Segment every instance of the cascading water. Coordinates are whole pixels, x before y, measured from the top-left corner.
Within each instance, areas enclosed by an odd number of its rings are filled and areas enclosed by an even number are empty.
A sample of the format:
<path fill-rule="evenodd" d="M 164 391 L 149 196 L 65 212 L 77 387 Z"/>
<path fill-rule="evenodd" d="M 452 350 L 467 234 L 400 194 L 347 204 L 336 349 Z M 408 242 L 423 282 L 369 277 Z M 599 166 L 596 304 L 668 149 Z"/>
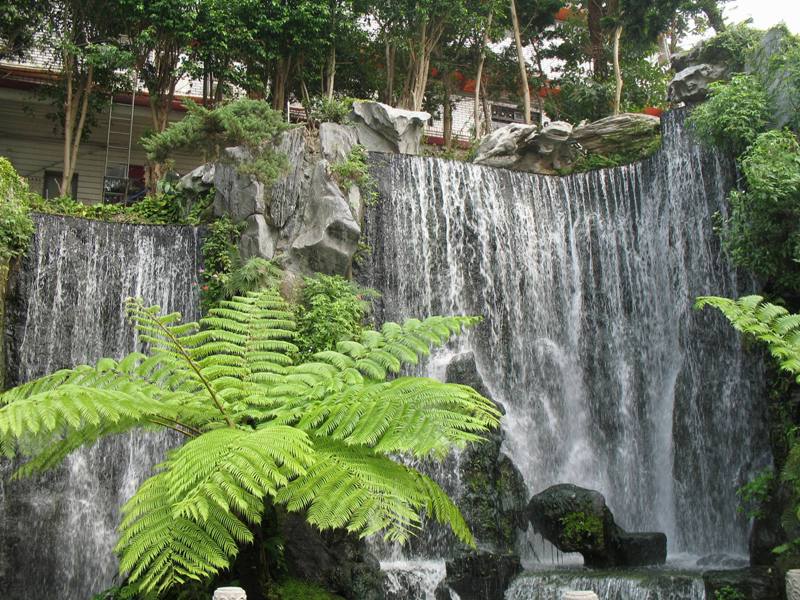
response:
<path fill-rule="evenodd" d="M 434 314 L 483 314 L 487 319 L 461 346 L 474 352 L 479 369 L 494 398 L 505 406 L 506 449 L 522 472 L 531 495 L 561 481 L 602 490 L 619 523 L 628 530 L 666 531 L 671 553 L 746 552 L 746 524 L 736 510 L 735 490 L 767 459 L 762 373 L 756 358 L 745 353 L 734 330 L 714 311 L 693 311 L 693 298 L 705 294 L 736 296 L 745 286 L 725 259 L 714 231 L 715 213 L 726 214 L 725 196 L 735 182 L 732 162 L 695 145 L 683 126 L 683 113 L 673 113 L 663 118 L 663 147 L 653 158 L 628 166 L 563 177 L 537 176 L 449 161 L 402 156 L 374 156 L 372 173 L 379 184 L 382 198 L 368 216 L 368 236 L 373 252 L 359 279 L 383 293 L 380 317 L 389 320 Z"/>
<path fill-rule="evenodd" d="M 194 228 L 126 225 L 50 216 L 35 216 L 37 230 L 29 253 L 11 279 L 7 312 L 7 381 L 13 385 L 62 368 L 93 361 L 103 356 L 120 357 L 136 348 L 135 334 L 126 319 L 123 303 L 128 296 L 138 296 L 169 311 L 177 310 L 190 320 L 200 316 L 196 279 L 200 264 L 199 235 Z M 82 600 L 112 584 L 116 569 L 113 551 L 118 510 L 171 444 L 170 436 L 162 434 L 131 434 L 105 440 L 90 449 L 72 455 L 60 469 L 31 480 L 0 484 L 0 597 L 10 600 L 56 598 Z M 0 466 L 4 482 L 12 465 L 5 464 Z"/>

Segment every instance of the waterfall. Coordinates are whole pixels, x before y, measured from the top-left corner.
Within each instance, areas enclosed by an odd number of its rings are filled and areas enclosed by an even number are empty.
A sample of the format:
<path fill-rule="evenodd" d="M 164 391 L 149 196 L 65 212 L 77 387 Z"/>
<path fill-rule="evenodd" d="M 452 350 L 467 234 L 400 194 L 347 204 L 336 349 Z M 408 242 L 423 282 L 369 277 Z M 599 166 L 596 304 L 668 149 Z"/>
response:
<path fill-rule="evenodd" d="M 745 351 L 735 331 L 715 311 L 693 311 L 694 297 L 706 294 L 736 296 L 750 286 L 727 262 L 714 229 L 717 214 L 726 215 L 725 198 L 736 178 L 732 161 L 697 146 L 683 126 L 683 112 L 663 117 L 663 148 L 652 158 L 632 165 L 563 177 L 539 176 L 445 160 L 393 155 L 372 155 L 372 174 L 380 186 L 380 202 L 367 215 L 368 240 L 373 250 L 358 278 L 384 294 L 378 317 L 389 320 L 436 314 L 482 314 L 486 319 L 461 345 L 475 354 L 478 367 L 495 400 L 504 405 L 505 448 L 523 474 L 531 495 L 562 481 L 602 491 L 618 521 L 625 529 L 665 531 L 671 553 L 746 552 L 747 522 L 736 512 L 735 489 L 768 460 L 763 375 L 757 358 Z"/>
<path fill-rule="evenodd" d="M 125 316 L 123 302 L 127 297 L 138 296 L 169 311 L 177 310 L 191 320 L 200 316 L 196 279 L 200 261 L 198 232 L 193 227 L 145 226 L 97 222 L 71 218 L 36 215 L 36 231 L 30 251 L 10 280 L 6 325 L 7 381 L 12 385 L 64 368 L 93 361 L 104 356 L 119 358 L 137 347 L 135 335 Z M 170 435 L 136 433 L 107 439 L 68 458 L 60 469 L 33 479 L 7 483 L 11 465 L 0 464 L 0 591 L 0 597 L 12 600 L 55 598 L 83 600 L 111 585 L 117 570 L 113 550 L 118 510 L 173 442 Z"/>
<path fill-rule="evenodd" d="M 599 575 L 590 573 L 568 572 L 534 573 L 526 574 L 514 581 L 505 595 L 506 600 L 561 600 L 565 591 L 574 590 L 591 590 L 604 600 L 704 600 L 706 596 L 704 582 L 699 573 L 687 574 L 641 570 L 630 573 L 610 573 Z"/>

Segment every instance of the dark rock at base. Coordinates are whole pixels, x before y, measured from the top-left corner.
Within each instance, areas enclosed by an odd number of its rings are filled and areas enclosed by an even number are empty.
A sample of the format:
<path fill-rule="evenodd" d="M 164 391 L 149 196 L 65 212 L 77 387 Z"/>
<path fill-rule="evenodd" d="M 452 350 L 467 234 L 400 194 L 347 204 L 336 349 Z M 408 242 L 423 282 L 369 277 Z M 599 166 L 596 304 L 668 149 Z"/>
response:
<path fill-rule="evenodd" d="M 716 592 L 724 588 L 731 588 L 743 594 L 745 600 L 781 600 L 785 597 L 783 593 L 783 580 L 779 570 L 765 567 L 752 567 L 744 569 L 728 570 L 710 570 L 703 573 L 706 597 L 711 599 L 716 597 Z"/>
<path fill-rule="evenodd" d="M 284 555 L 290 576 L 317 584 L 326 589 L 341 595 L 348 600 L 384 600 L 384 575 L 376 558 L 367 550 L 365 542 L 342 530 L 321 532 L 308 524 L 302 515 L 288 514 L 281 519 L 281 535 L 285 542 Z"/>
<path fill-rule="evenodd" d="M 511 554 L 473 553 L 446 562 L 446 578 L 444 583 L 446 587 L 440 585 L 441 591 L 437 590 L 437 600 L 447 600 L 451 595 L 446 588 L 450 588 L 458 595 L 461 600 L 503 600 L 505 592 L 514 577 L 523 570 L 518 556 Z"/>
<path fill-rule="evenodd" d="M 656 564 L 665 564 L 667 555 L 667 539 L 665 534 L 660 532 L 641 532 L 629 533 L 620 530 L 617 534 L 615 544 L 617 544 L 620 559 L 625 566 L 644 566 Z"/>
<path fill-rule="evenodd" d="M 696 561 L 696 565 L 702 567 L 713 567 L 736 568 L 744 568 L 748 566 L 747 560 L 737 557 L 722 553 L 717 553 L 715 554 L 710 554 L 702 557 Z"/>
<path fill-rule="evenodd" d="M 527 492 L 523 477 L 511 459 L 501 451 L 503 432 L 496 429 L 483 443 L 469 445 L 458 464 L 465 490 L 457 502 L 480 547 L 501 553 L 512 552 L 518 530 L 524 530 L 527 526 L 525 515 Z M 469 352 L 453 357 L 446 370 L 446 381 L 469 386 L 490 399 L 489 391 L 478 371 L 473 352 Z M 498 404 L 499 410 L 504 413 L 503 407 Z"/>
<path fill-rule="evenodd" d="M 628 533 L 616 524 L 602 494 L 596 491 L 570 484 L 557 484 L 530 498 L 527 510 L 528 517 L 535 530 L 563 552 L 578 552 L 583 556 L 585 565 L 594 568 L 663 564 L 666 559 L 666 535 L 657 532 Z"/>

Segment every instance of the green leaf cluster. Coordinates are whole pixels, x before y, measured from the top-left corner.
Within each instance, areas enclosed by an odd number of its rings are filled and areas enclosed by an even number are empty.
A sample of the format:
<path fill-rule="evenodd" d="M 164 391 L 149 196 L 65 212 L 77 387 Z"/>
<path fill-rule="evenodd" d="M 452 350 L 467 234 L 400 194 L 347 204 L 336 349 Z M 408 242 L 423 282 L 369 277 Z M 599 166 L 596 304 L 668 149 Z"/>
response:
<path fill-rule="evenodd" d="M 398 456 L 441 457 L 452 448 L 478 441 L 499 422 L 496 406 L 469 387 L 398 375 L 401 370 L 479 319 L 468 317 L 439 317 L 384 324 L 380 331 L 366 331 L 295 364 L 297 328 L 290 308 L 274 288 L 223 302 L 198 323 L 182 323 L 177 312 L 161 316 L 157 307 L 145 307 L 140 300 L 129 300 L 127 310 L 149 354 L 133 353 L 118 361 L 104 358 L 95 365 L 63 370 L 0 394 L 0 450 L 5 456 L 28 458 L 15 475 L 22 476 L 52 467 L 78 447 L 92 444 L 102 436 L 142 428 L 167 428 L 183 434 L 187 442 L 171 452 L 123 507 L 117 546 L 121 570 L 140 592 L 158 594 L 189 581 L 203 581 L 229 566 L 242 544 L 253 542 L 252 528 L 260 523 L 266 501 L 284 505 L 290 511 L 303 511 L 309 523 L 321 529 L 343 528 L 362 537 L 380 532 L 388 539 L 402 542 L 421 527 L 420 511 L 449 526 L 465 544 L 475 543 L 458 509 L 434 481 L 396 460 Z"/>
<path fill-rule="evenodd" d="M 335 180 L 345 192 L 350 185 L 356 185 L 363 194 L 366 205 L 374 205 L 378 199 L 377 183 L 369 173 L 368 156 L 366 148 L 360 144 L 355 144 L 351 149 L 345 159 L 331 165 L 330 170 Z"/>
<path fill-rule="evenodd" d="M 746 268 L 765 280 L 775 294 L 795 296 L 800 288 L 800 204 L 800 146 L 793 132 L 773 130 L 758 135 L 753 145 L 739 161 L 746 185 L 743 191 L 734 191 L 730 196 L 731 212 L 723 227 L 722 236 L 725 247 L 735 264 Z"/>
<path fill-rule="evenodd" d="M 738 511 L 745 514 L 749 518 L 759 519 L 766 516 L 764 509 L 772 493 L 775 480 L 775 474 L 773 469 L 767 468 L 759 472 L 747 483 L 738 489 L 736 493 L 740 500 Z"/>
<path fill-rule="evenodd" d="M 162 132 L 142 138 L 141 142 L 147 153 L 148 159 L 157 163 L 164 163 L 178 150 L 202 152 L 206 161 L 214 161 L 222 157 L 222 151 L 228 146 L 243 146 L 250 155 L 241 165 L 240 172 L 254 175 L 262 183 L 270 184 L 285 170 L 287 163 L 284 155 L 275 151 L 272 147 L 277 136 L 289 127 L 280 112 L 275 111 L 264 101 L 241 98 L 210 110 L 186 100 L 187 114 L 182 120 L 171 124 Z"/>
<path fill-rule="evenodd" d="M 295 306 L 295 317 L 298 329 L 295 341 L 299 350 L 299 358 L 305 359 L 318 352 L 333 350 L 339 341 L 356 339 L 363 330 L 371 307 L 370 300 L 378 295 L 376 291 L 362 288 L 340 276 L 330 276 L 319 274 L 313 277 L 306 278 L 299 302 Z"/>
<path fill-rule="evenodd" d="M 243 224 L 236 224 L 227 216 L 223 216 L 210 224 L 204 237 L 201 249 L 203 257 L 203 268 L 200 274 L 201 284 L 201 305 L 204 311 L 215 305 L 221 300 L 228 297 L 229 281 L 232 274 L 241 261 L 237 243 L 243 228 Z"/>
<path fill-rule="evenodd" d="M 601 520 L 598 516 L 586 513 L 582 511 L 575 511 L 567 514 L 560 520 L 563 527 L 561 536 L 564 541 L 574 546 L 580 546 L 586 543 L 595 543 L 601 546 L 604 544 L 604 537 L 603 524 Z"/>
<path fill-rule="evenodd" d="M 717 590 L 715 590 L 714 595 L 715 600 L 746 600 L 746 596 L 739 590 L 731 586 L 727 585 Z"/>
<path fill-rule="evenodd" d="M 311 99 L 308 109 L 309 115 L 313 121 L 318 123 L 329 122 L 342 124 L 347 122 L 353 106 L 355 99 L 351 97 L 343 96 L 316 96 Z"/>
<path fill-rule="evenodd" d="M 5 157 L 0 157 L 0 261 L 6 261 L 24 254 L 27 250 L 34 228 L 26 203 L 31 195 L 26 182 L 19 176 L 9 161 Z"/>
<path fill-rule="evenodd" d="M 734 74 L 729 82 L 715 82 L 710 85 L 710 98 L 693 110 L 688 122 L 702 142 L 714 145 L 737 156 L 741 155 L 755 142 L 756 138 L 766 127 L 770 120 L 771 112 L 771 103 L 762 83 L 754 76 L 743 74 Z"/>

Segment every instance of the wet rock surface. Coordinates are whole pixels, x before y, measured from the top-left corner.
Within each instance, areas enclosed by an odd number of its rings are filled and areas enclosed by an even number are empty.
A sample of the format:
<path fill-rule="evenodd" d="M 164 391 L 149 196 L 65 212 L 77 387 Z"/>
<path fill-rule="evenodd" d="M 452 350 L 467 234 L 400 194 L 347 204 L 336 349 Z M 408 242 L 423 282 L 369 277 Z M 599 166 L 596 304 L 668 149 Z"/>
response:
<path fill-rule="evenodd" d="M 596 491 L 570 484 L 557 484 L 532 497 L 528 505 L 528 516 L 534 529 L 563 552 L 578 552 L 583 556 L 585 565 L 594 568 L 641 566 L 655 564 L 662 564 L 666 561 L 667 543 L 665 534 L 658 532 L 628 533 L 617 525 L 603 495 Z"/>

